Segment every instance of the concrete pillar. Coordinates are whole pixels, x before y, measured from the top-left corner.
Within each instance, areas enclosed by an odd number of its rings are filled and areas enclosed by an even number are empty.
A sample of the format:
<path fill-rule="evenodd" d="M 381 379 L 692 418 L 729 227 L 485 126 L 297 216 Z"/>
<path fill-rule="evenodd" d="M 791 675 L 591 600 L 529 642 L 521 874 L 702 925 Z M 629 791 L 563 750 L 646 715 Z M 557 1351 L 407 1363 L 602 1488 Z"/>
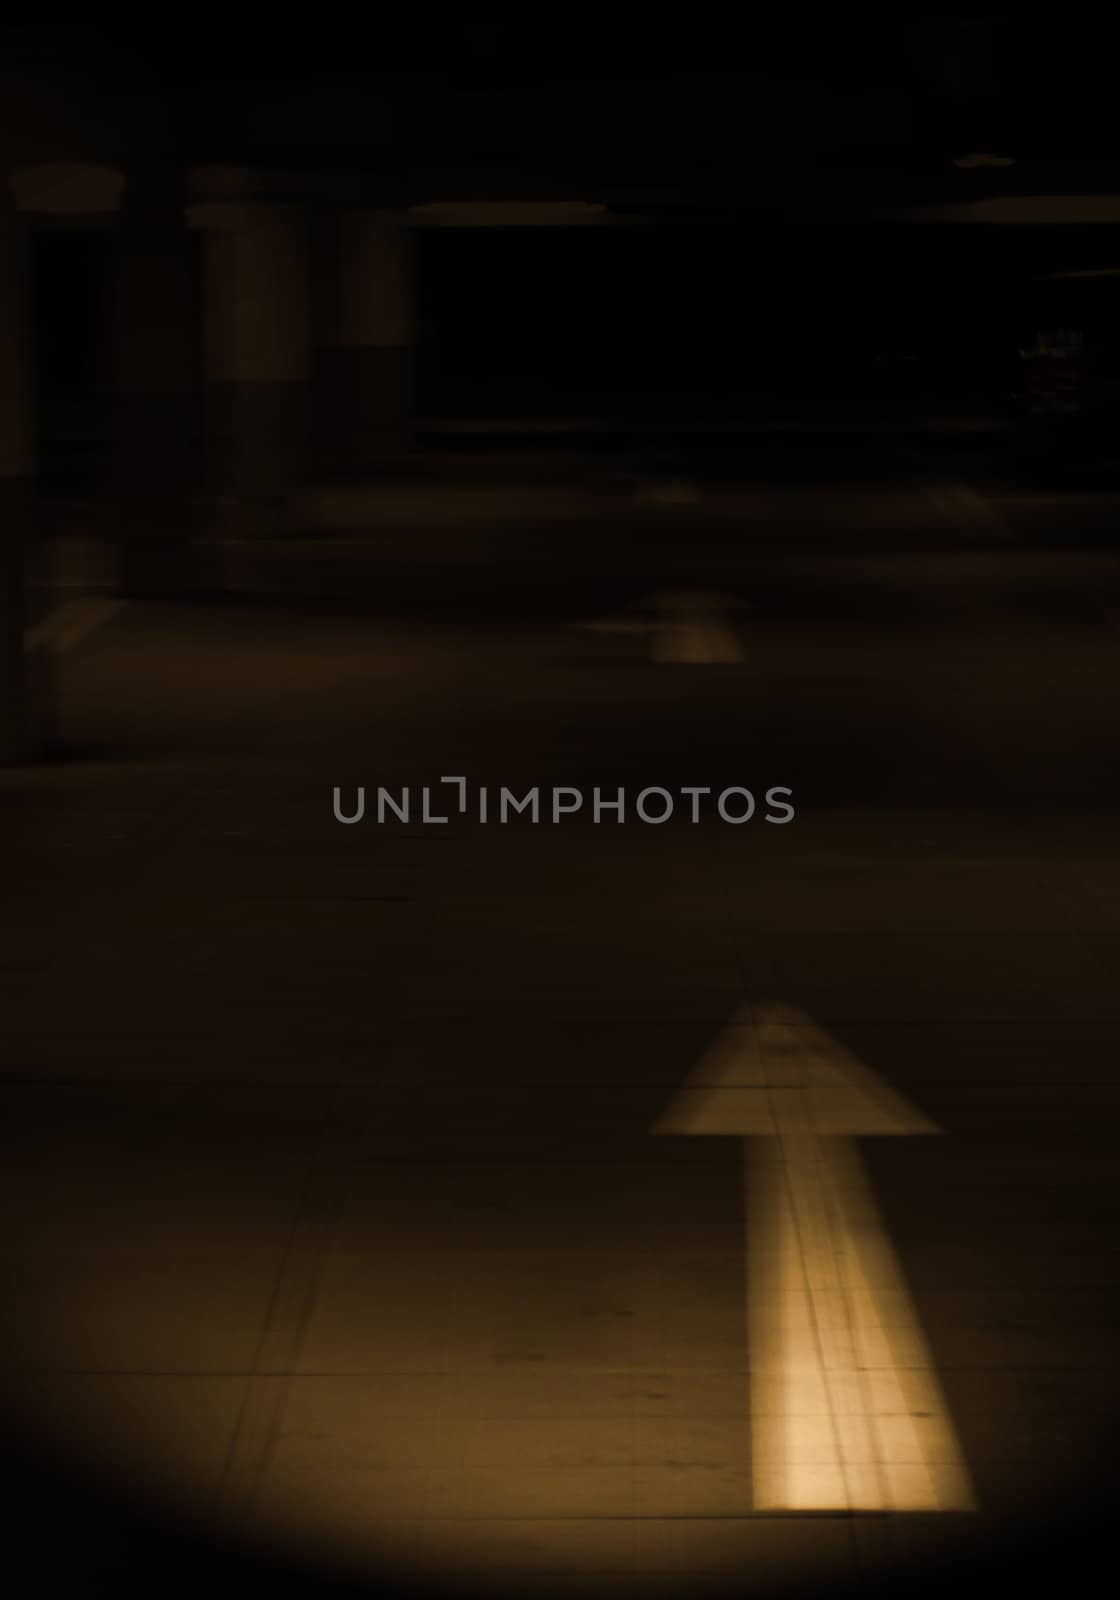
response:
<path fill-rule="evenodd" d="M 355 474 L 373 471 L 412 448 L 416 320 L 414 237 L 412 228 L 397 213 L 367 208 L 341 210 L 333 234 L 333 289 L 317 363 L 323 459 L 329 470 Z"/>
<path fill-rule="evenodd" d="M 133 174 L 126 182 L 121 204 L 114 313 L 114 356 L 118 414 L 114 509 L 119 554 L 118 579 L 121 591 L 134 596 L 164 596 L 189 593 L 197 586 L 201 453 L 200 360 L 195 239 L 186 227 L 182 175 L 158 171 Z"/>
<path fill-rule="evenodd" d="M 16 210 L 6 183 L 0 178 L 0 762 L 7 764 L 33 759 L 40 753 L 45 735 L 33 657 L 25 648 L 24 635 L 28 620 L 28 591 L 35 525 L 32 359 L 30 332 L 32 324 L 29 248 L 26 225 Z"/>
<path fill-rule="evenodd" d="M 56 660 L 52 646 L 36 634 L 42 611 L 52 604 L 48 543 L 41 537 L 43 520 L 36 492 L 36 438 L 32 246 L 33 232 L 46 228 L 97 229 L 116 224 L 121 179 L 116 169 L 88 163 L 49 163 L 30 165 L 0 176 L 0 763 L 41 759 L 58 746 Z"/>
<path fill-rule="evenodd" d="M 295 532 L 308 468 L 311 359 L 307 217 L 302 204 L 256 199 L 196 206 L 191 217 L 202 232 L 205 407 L 209 481 L 219 531 L 240 534 Z"/>

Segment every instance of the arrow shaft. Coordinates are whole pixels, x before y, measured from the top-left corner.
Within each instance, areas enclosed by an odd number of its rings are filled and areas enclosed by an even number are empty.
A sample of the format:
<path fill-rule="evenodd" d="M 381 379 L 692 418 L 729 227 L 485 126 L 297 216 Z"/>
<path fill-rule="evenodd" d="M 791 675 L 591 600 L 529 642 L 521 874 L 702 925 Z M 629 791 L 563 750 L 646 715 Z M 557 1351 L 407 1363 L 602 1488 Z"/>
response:
<path fill-rule="evenodd" d="M 751 1242 L 750 1343 L 755 1502 L 760 1509 L 909 1510 L 965 1509 L 973 1503 L 968 1478 L 919 1324 L 854 1147 L 848 1139 L 820 1139 L 800 1127 L 786 1126 L 779 1138 L 757 1144 L 747 1208 Z"/>

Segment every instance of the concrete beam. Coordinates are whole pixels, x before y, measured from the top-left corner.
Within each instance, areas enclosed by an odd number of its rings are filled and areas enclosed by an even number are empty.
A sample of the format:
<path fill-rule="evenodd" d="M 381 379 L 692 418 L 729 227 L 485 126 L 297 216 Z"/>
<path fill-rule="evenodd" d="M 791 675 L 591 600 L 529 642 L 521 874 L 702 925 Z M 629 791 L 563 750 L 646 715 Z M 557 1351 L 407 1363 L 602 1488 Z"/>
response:
<path fill-rule="evenodd" d="M 92 163 L 44 163 L 24 167 L 11 174 L 11 190 L 16 207 L 31 217 L 37 227 L 65 228 L 85 231 L 114 226 L 118 219 L 124 182 L 124 175 L 118 168 Z"/>

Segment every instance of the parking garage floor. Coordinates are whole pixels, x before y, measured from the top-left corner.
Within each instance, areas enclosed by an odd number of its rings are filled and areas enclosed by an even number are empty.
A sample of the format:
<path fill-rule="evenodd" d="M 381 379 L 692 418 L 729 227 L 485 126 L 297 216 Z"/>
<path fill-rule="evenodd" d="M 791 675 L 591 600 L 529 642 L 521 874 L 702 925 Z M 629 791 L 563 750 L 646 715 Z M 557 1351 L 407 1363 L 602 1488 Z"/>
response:
<path fill-rule="evenodd" d="M 224 1536 L 360 1575 L 380 1567 L 507 1592 L 696 1593 L 732 1582 L 798 1593 L 923 1573 L 1024 1540 L 1098 1484 L 1115 1416 L 1120 1264 L 1120 825 L 1112 738 L 1120 661 L 1120 559 L 1102 539 L 1062 540 L 1059 516 L 950 482 L 720 492 L 675 479 L 613 508 L 367 530 L 318 544 L 224 552 L 243 577 L 200 603 L 106 605 L 77 582 L 55 598 L 79 624 L 59 633 L 60 759 L 0 778 L 7 863 L 0 929 L 4 1322 L 13 1422 L 111 1488 Z M 912 1103 L 938 1133 L 852 1140 L 900 1272 L 892 1291 L 923 1335 L 954 1453 L 970 1477 L 976 1508 L 760 1508 L 758 1299 L 759 1138 L 658 1133 L 657 1124 L 732 1025 L 749 1037 L 770 1006 L 793 1008 L 831 1049 Z M 589 798 L 557 821 L 460 809 L 446 784 L 431 807 L 447 821 L 336 821 L 332 793 L 432 791 L 450 774 L 476 791 L 572 789 Z M 650 788 L 789 788 L 797 815 L 783 825 L 677 812 L 664 824 L 593 815 L 590 795 Z M 928 1411 L 904 1362 L 897 1379 L 912 1417 Z"/>

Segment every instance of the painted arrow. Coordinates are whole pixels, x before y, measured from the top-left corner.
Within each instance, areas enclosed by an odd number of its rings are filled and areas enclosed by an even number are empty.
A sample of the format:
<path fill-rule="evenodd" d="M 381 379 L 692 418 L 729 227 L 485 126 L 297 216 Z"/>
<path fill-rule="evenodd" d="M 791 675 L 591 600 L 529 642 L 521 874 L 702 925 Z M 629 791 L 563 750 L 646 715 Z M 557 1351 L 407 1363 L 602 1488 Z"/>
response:
<path fill-rule="evenodd" d="M 970 1480 L 922 1330 L 854 1144 L 856 1137 L 932 1134 L 941 1130 L 798 1011 L 784 1007 L 757 1007 L 726 1027 L 652 1131 L 663 1134 L 730 1135 L 752 1140 L 747 1212 L 750 1291 L 748 1308 L 754 1500 L 760 1511 L 940 1511 L 976 1509 Z"/>
<path fill-rule="evenodd" d="M 612 619 L 579 625 L 585 630 L 606 633 L 647 633 L 651 638 L 651 655 L 654 662 L 678 664 L 726 664 L 743 662 L 744 656 L 739 637 L 727 619 L 725 610 L 735 602 L 730 596 L 700 591 L 663 591 L 645 598 L 638 607 L 644 616 Z"/>
<path fill-rule="evenodd" d="M 744 657 L 737 635 L 726 619 L 724 608 L 728 602 L 726 596 L 698 591 L 677 591 L 655 595 L 648 604 L 661 613 L 661 621 L 654 634 L 653 660 L 675 663 L 719 664 L 741 662 Z"/>
<path fill-rule="evenodd" d="M 644 480 L 638 483 L 635 487 L 633 496 L 635 503 L 645 505 L 691 505 L 699 502 L 700 496 L 695 487 L 686 480 L 678 477 L 668 479 Z"/>

